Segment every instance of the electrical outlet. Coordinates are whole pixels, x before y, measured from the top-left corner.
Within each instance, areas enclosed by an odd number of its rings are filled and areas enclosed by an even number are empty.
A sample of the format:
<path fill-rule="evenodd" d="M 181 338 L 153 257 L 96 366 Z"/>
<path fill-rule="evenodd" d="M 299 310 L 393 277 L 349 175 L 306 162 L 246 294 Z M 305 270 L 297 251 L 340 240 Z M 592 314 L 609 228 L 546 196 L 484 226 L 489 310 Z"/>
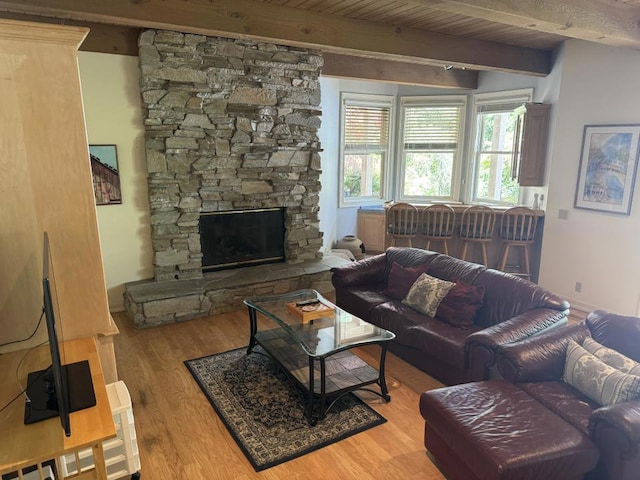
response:
<path fill-rule="evenodd" d="M 582 289 L 582 283 L 580 282 L 576 282 L 575 285 L 575 292 L 576 292 L 580 293 Z"/>
<path fill-rule="evenodd" d="M 566 209 L 559 209 L 558 212 L 558 218 L 561 219 L 568 219 L 568 217 L 569 211 Z"/>

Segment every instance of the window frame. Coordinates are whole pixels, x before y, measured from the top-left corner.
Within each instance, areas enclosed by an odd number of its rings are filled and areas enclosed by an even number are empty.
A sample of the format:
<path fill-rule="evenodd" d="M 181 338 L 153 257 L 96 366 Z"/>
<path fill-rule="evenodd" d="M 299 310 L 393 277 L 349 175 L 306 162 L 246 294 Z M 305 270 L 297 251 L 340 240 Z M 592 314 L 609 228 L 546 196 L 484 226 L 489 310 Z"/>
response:
<path fill-rule="evenodd" d="M 397 173 L 395 187 L 397 201 L 412 203 L 432 203 L 436 202 L 459 203 L 460 199 L 464 157 L 464 151 L 467 103 L 467 95 L 431 95 L 427 96 L 400 96 L 399 123 L 399 133 L 397 142 L 396 169 Z M 410 107 L 416 107 L 423 106 L 427 107 L 448 106 L 446 105 L 459 107 L 460 113 L 457 145 L 454 154 L 451 177 L 451 196 L 426 196 L 404 195 L 405 168 L 405 150 L 404 146 L 405 128 L 405 108 Z"/>
<path fill-rule="evenodd" d="M 368 205 L 382 205 L 389 196 L 389 184 L 388 180 L 393 162 L 392 153 L 394 149 L 395 133 L 396 99 L 395 95 L 373 94 L 364 94 L 345 92 L 341 92 L 340 97 L 339 159 L 338 208 Z M 384 156 L 381 167 L 380 196 L 369 196 L 345 197 L 344 190 L 345 156 L 347 152 L 345 146 L 345 117 L 347 105 L 356 105 L 366 107 L 389 108 L 389 119 L 387 148 L 383 150 Z M 375 151 L 365 149 L 363 151 Z"/>
<path fill-rule="evenodd" d="M 473 117 L 471 141 L 467 174 L 468 186 L 466 193 L 471 203 L 485 204 L 503 206 L 509 206 L 517 204 L 521 204 L 524 197 L 523 187 L 519 187 L 518 199 L 515 204 L 508 202 L 492 199 L 476 197 L 477 185 L 477 177 L 479 161 L 479 156 L 483 153 L 480 149 L 481 139 L 479 124 L 480 116 L 479 107 L 489 105 L 513 105 L 513 110 L 500 110 L 503 112 L 513 111 L 517 108 L 525 103 L 533 101 L 534 91 L 533 87 L 521 89 L 474 94 L 472 112 Z"/>

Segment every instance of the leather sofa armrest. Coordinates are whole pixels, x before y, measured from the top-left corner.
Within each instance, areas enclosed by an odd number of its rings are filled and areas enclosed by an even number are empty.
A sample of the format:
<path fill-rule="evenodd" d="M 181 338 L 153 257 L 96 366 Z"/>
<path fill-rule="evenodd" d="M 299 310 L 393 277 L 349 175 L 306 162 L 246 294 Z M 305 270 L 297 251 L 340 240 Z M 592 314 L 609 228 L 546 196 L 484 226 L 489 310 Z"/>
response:
<path fill-rule="evenodd" d="M 562 325 L 567 323 L 568 310 L 560 311 L 553 309 L 535 309 L 530 310 L 508 320 L 471 334 L 466 341 L 466 355 L 472 381 L 480 381 L 488 378 L 489 368 L 496 363 L 498 346 L 504 345 L 523 340 L 548 328 Z"/>
<path fill-rule="evenodd" d="M 341 267 L 335 267 L 331 269 L 332 275 L 332 283 L 335 288 L 382 283 L 384 280 L 384 273 L 386 265 L 386 254 L 383 253 L 378 255 L 361 260 Z"/>
<path fill-rule="evenodd" d="M 497 368 L 506 380 L 513 382 L 553 381 L 561 378 L 563 374 L 567 345 L 569 340 L 574 340 L 580 343 L 590 334 L 587 325 L 583 322 L 578 324 L 558 328 L 526 339 L 522 341 L 500 346 L 497 350 Z"/>
<path fill-rule="evenodd" d="M 629 443 L 635 445 L 640 443 L 640 401 L 636 400 L 599 408 L 593 411 L 589 420 L 589 427 L 593 438 L 598 444 L 599 436 L 606 429 L 615 429 L 622 433 L 626 438 Z"/>

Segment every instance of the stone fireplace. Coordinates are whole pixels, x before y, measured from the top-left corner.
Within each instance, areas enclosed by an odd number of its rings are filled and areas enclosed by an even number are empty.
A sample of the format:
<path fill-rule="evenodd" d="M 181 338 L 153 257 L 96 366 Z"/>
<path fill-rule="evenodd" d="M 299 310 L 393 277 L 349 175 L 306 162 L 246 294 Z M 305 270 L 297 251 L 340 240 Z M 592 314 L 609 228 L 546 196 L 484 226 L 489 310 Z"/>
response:
<path fill-rule="evenodd" d="M 239 306 L 238 300 L 249 295 L 275 293 L 317 284 L 328 286 L 328 265 L 320 267 L 322 240 L 318 217 L 320 162 L 318 132 L 320 124 L 320 75 L 323 59 L 320 51 L 245 40 L 235 40 L 169 31 L 147 30 L 139 38 L 140 85 L 145 114 L 146 152 L 154 261 L 154 282 L 136 282 L 125 285 L 125 309 L 142 325 L 163 323 L 226 311 Z M 300 269 L 276 267 L 267 273 L 245 273 L 232 279 L 230 273 L 204 274 L 200 221 L 201 214 L 282 208 L 284 227 L 284 265 Z M 250 289 L 245 280 L 253 276 L 255 282 Z"/>
<path fill-rule="evenodd" d="M 202 278 L 202 256 L 198 225 L 200 213 L 280 207 L 285 208 L 285 258 L 288 263 L 299 263 L 316 258 L 322 245 L 322 236 L 318 226 L 318 206 L 320 163 L 317 131 L 320 124 L 320 87 L 318 79 L 323 61 L 320 52 L 245 40 L 236 40 L 166 31 L 147 30 L 139 38 L 142 100 L 145 110 L 146 148 L 155 272 L 155 280 Z"/>

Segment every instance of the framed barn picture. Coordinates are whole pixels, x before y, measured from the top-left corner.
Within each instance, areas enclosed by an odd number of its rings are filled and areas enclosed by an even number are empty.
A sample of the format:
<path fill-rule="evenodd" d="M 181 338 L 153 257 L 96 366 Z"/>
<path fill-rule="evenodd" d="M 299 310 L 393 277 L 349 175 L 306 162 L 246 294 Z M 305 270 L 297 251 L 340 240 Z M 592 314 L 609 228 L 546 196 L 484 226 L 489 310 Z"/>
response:
<path fill-rule="evenodd" d="M 95 198 L 96 205 L 103 205 L 122 204 L 122 199 L 116 145 L 89 145 L 90 158 Z"/>

